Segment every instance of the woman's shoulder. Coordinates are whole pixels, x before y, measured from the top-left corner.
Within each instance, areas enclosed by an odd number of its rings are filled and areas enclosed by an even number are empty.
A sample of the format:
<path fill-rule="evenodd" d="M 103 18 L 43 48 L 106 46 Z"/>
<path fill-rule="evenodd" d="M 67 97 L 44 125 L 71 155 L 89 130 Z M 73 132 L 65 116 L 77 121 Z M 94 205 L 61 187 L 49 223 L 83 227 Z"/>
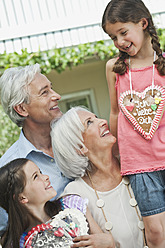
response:
<path fill-rule="evenodd" d="M 70 193 L 74 194 L 76 194 L 74 193 L 79 194 L 79 190 L 81 187 L 83 183 L 83 179 L 82 178 L 78 178 L 76 179 L 73 181 L 72 181 L 66 185 L 66 186 L 64 190 L 64 194 L 66 194 Z"/>

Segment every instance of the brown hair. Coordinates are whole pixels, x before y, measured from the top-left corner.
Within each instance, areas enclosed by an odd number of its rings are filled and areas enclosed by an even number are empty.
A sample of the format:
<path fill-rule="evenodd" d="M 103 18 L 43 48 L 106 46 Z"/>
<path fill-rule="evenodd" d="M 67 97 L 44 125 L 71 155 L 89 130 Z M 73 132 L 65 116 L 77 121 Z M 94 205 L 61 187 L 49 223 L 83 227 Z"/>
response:
<path fill-rule="evenodd" d="M 156 53 L 158 55 L 158 59 L 154 62 L 160 75 L 165 75 L 165 59 L 162 55 L 162 51 L 160 47 L 159 39 L 150 12 L 141 0 L 111 0 L 108 4 L 104 12 L 102 19 L 102 27 L 105 32 L 106 32 L 106 25 L 107 23 L 111 23 L 113 24 L 117 22 L 125 23 L 129 22 L 138 23 L 142 18 L 146 18 L 148 22 L 148 25 L 145 31 L 146 33 L 147 31 L 150 36 L 153 49 Z M 114 65 L 113 71 L 121 75 L 125 73 L 127 69 L 127 65 L 125 61 L 126 58 L 128 58 L 128 54 L 124 52 L 120 51 L 119 52 L 119 57 L 115 64 Z"/>
<path fill-rule="evenodd" d="M 0 168 L 0 206 L 5 209 L 8 214 L 8 226 L 7 230 L 4 235 L 2 243 L 2 248 L 15 247 L 19 247 L 20 238 L 23 233 L 29 226 L 32 219 L 34 219 L 41 223 L 41 221 L 34 216 L 27 208 L 27 207 L 20 203 L 19 198 L 19 194 L 23 192 L 26 184 L 26 176 L 23 169 L 24 166 L 29 160 L 25 158 L 19 158 L 12 161 Z M 51 217 L 59 211 L 61 206 L 59 200 L 56 200 L 52 202 L 47 202 L 45 205 L 45 212 Z"/>

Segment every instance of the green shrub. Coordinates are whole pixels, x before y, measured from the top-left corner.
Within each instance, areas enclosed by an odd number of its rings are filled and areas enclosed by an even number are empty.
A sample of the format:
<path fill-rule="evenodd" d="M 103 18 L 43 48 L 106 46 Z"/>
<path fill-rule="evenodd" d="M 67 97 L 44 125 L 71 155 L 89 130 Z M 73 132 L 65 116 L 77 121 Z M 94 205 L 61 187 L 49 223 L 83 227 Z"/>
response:
<path fill-rule="evenodd" d="M 158 31 L 159 38 L 160 40 L 161 48 L 165 53 L 165 29 L 158 29 L 157 31 Z"/>
<path fill-rule="evenodd" d="M 4 112 L 1 105 L 0 106 L 0 157 L 4 154 L 7 149 L 18 139 L 20 132 L 20 128 L 18 128 L 16 124 L 14 124 Z"/>

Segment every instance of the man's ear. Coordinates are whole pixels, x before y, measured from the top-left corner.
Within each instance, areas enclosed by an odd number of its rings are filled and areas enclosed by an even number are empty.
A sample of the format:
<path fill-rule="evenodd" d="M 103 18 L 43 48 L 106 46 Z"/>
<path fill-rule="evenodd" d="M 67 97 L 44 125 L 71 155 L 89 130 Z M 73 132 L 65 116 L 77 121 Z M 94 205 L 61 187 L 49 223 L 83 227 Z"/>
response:
<path fill-rule="evenodd" d="M 28 115 L 28 113 L 24 105 L 24 103 L 21 103 L 21 104 L 14 106 L 14 110 L 20 115 L 24 117 L 27 117 Z"/>
<path fill-rule="evenodd" d="M 146 18 L 142 18 L 141 21 L 142 27 L 144 31 L 148 26 L 148 20 Z"/>
<path fill-rule="evenodd" d="M 22 193 L 20 194 L 19 195 L 18 199 L 20 203 L 25 204 L 29 201 L 28 200 Z"/>
<path fill-rule="evenodd" d="M 88 148 L 85 146 L 80 149 L 80 150 L 83 155 L 86 155 L 88 152 Z"/>

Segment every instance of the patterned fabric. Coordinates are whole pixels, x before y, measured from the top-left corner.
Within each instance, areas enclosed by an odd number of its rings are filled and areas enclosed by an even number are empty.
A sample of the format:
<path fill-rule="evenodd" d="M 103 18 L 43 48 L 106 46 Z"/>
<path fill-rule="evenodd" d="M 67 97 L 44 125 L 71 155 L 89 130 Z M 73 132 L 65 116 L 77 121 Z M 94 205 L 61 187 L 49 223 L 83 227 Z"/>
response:
<path fill-rule="evenodd" d="M 21 237 L 20 240 L 20 248 L 23 248 L 23 246 L 25 239 L 24 239 L 27 234 L 27 232 L 24 232 Z"/>
<path fill-rule="evenodd" d="M 63 196 L 65 197 L 61 198 L 62 210 L 64 210 L 66 208 L 75 208 L 79 210 L 85 215 L 86 215 L 86 211 L 88 203 L 88 199 L 86 198 L 84 199 L 77 195 L 66 195 L 68 196 Z"/>

